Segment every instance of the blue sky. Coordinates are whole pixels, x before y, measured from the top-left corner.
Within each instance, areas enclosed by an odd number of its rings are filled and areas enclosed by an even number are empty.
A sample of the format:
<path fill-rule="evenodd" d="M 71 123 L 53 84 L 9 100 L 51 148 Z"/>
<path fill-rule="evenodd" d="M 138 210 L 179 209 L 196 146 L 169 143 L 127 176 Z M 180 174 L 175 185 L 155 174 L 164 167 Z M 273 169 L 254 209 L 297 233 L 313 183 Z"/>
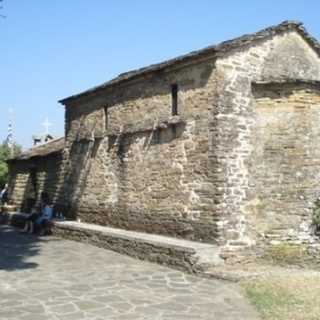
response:
<path fill-rule="evenodd" d="M 6 138 L 10 107 L 14 109 L 15 139 L 25 147 L 30 147 L 32 134 L 42 134 L 45 128 L 41 125 L 47 116 L 52 124 L 50 132 L 57 136 L 63 135 L 64 127 L 64 110 L 57 100 L 99 84 L 125 71 L 154 63 L 247 33 L 251 33 L 270 25 L 277 24 L 284 20 L 302 20 L 305 26 L 316 38 L 320 39 L 320 24 L 319 20 L 320 0 L 259 0 L 225 0 L 221 1 L 207 0 L 136 0 L 57 0 L 53 1 L 33 0 L 4 0 L 2 13 L 6 15 L 6 19 L 0 19 L 0 111 L 0 141 Z"/>

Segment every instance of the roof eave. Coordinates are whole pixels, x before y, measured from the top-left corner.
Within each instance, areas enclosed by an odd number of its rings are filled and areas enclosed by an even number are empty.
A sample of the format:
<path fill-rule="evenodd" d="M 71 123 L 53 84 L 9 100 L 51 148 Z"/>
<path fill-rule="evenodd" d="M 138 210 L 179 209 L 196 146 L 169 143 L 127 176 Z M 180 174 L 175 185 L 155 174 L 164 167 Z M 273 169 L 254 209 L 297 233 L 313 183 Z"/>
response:
<path fill-rule="evenodd" d="M 313 48 L 320 56 L 320 47 L 319 43 L 315 38 L 311 36 L 303 26 L 302 22 L 296 21 L 285 21 L 278 25 L 269 27 L 255 33 L 245 35 L 231 40 L 225 41 L 217 45 L 207 47 L 203 49 L 172 59 L 163 62 L 122 74 L 108 82 L 77 94 L 68 97 L 60 100 L 58 102 L 66 106 L 71 102 L 84 97 L 97 94 L 107 88 L 118 85 L 146 75 L 152 73 L 169 68 L 170 67 L 177 64 L 183 63 L 203 55 L 210 54 L 214 55 L 218 57 L 223 55 L 231 50 L 238 49 L 277 34 L 290 31 L 297 31 Z"/>

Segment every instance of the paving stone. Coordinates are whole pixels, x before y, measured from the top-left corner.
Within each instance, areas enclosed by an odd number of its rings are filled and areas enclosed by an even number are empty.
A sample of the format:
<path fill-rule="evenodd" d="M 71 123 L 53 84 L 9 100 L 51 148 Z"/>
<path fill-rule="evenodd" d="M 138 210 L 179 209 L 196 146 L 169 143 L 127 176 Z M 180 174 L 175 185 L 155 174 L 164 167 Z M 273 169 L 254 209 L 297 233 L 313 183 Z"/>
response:
<path fill-rule="evenodd" d="M 46 320 L 50 319 L 50 320 L 54 318 L 52 318 L 48 315 L 40 314 L 36 314 L 30 313 L 32 314 L 28 314 L 18 319 L 25 320 Z"/>
<path fill-rule="evenodd" d="M 239 292 L 237 286 L 220 281 L 199 278 L 153 264 L 136 260 L 102 249 L 85 244 L 64 240 L 60 241 L 53 238 L 39 238 L 31 236 L 22 236 L 13 229 L 0 225 L 0 319 L 17 320 L 113 320 L 174 320 L 182 319 L 207 320 L 211 319 L 226 320 L 232 319 L 243 320 L 257 320 L 256 314 Z M 1 253 L 6 249 L 10 262 L 4 262 Z"/>
<path fill-rule="evenodd" d="M 81 310 L 84 311 L 95 309 L 103 308 L 105 304 L 89 300 L 83 300 L 85 301 L 80 301 L 76 302 L 77 307 Z"/>
<path fill-rule="evenodd" d="M 36 304 L 38 305 L 26 305 L 19 307 L 15 307 L 15 309 L 18 309 L 25 312 L 35 314 L 44 314 L 45 312 L 44 307 L 40 304 Z"/>
<path fill-rule="evenodd" d="M 110 317 L 118 314 L 118 310 L 110 308 L 111 307 L 102 307 L 104 308 L 89 310 L 85 313 L 92 318 L 97 317 L 99 317 L 110 318 Z"/>
<path fill-rule="evenodd" d="M 24 313 L 21 311 L 23 310 L 19 311 L 15 309 L 3 309 L 1 310 L 0 311 L 0 319 L 9 318 L 9 319 L 14 318 Z"/>
<path fill-rule="evenodd" d="M 74 304 L 70 303 L 65 303 L 67 304 L 52 306 L 50 307 L 50 311 L 59 315 L 67 314 L 69 313 L 73 313 L 77 310 Z"/>
<path fill-rule="evenodd" d="M 74 312 L 76 313 L 72 313 L 65 315 L 59 315 L 56 317 L 60 320 L 81 320 L 86 318 L 86 316 L 84 312 Z"/>

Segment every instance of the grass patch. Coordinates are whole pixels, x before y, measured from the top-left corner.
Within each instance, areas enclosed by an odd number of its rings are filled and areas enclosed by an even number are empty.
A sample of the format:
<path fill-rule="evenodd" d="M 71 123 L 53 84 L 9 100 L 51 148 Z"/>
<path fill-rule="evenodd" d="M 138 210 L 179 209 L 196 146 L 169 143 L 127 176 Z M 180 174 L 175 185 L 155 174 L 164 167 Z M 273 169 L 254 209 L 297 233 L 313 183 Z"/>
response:
<path fill-rule="evenodd" d="M 304 246 L 300 245 L 296 245 L 285 243 L 283 243 L 278 245 L 274 245 L 267 248 L 262 259 L 273 264 L 282 266 L 289 265 L 299 265 L 303 264 L 310 259 L 307 250 Z"/>
<path fill-rule="evenodd" d="M 286 277 L 258 280 L 252 280 L 243 282 L 242 285 L 246 295 L 251 302 L 256 308 L 260 314 L 263 320 L 320 320 L 320 277 L 287 276 Z"/>

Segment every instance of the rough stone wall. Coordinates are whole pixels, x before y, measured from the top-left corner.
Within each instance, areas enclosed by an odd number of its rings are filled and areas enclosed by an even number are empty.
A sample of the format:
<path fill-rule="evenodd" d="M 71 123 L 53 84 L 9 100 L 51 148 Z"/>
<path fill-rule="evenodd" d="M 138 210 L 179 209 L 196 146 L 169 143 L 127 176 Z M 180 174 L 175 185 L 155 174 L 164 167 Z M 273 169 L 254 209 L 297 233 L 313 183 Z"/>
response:
<path fill-rule="evenodd" d="M 39 158 L 26 160 L 20 160 L 12 162 L 9 165 L 10 170 L 9 185 L 9 192 L 10 202 L 22 211 L 26 210 L 28 206 L 28 199 L 35 199 L 35 206 L 39 205 L 41 192 L 46 192 L 49 194 L 51 201 L 57 205 L 61 187 L 60 174 L 62 160 L 61 153 Z"/>
<path fill-rule="evenodd" d="M 274 193 L 277 187 L 270 191 L 268 176 L 273 176 L 270 180 L 271 184 L 285 172 L 277 172 L 273 164 L 271 169 L 268 165 L 262 167 L 261 162 L 264 158 L 257 150 L 258 146 L 267 149 L 267 145 L 261 146 L 265 139 L 258 139 L 262 129 L 257 129 L 257 122 L 268 121 L 269 117 L 267 113 L 259 113 L 261 101 L 256 101 L 252 88 L 253 82 L 290 81 L 298 79 L 313 80 L 320 80 L 320 65 L 319 57 L 301 37 L 296 32 L 288 32 L 262 41 L 253 46 L 230 53 L 217 61 L 217 74 L 221 80 L 218 87 L 219 95 L 211 118 L 210 131 L 210 157 L 212 172 L 212 183 L 218 186 L 214 201 L 214 210 L 221 218 L 218 224 L 220 239 L 220 243 L 228 248 L 233 249 L 240 245 L 254 245 L 258 239 L 257 234 L 265 222 L 270 222 L 272 218 L 264 218 L 260 220 L 254 220 L 252 216 L 256 215 L 256 208 L 252 209 L 252 204 L 257 198 L 267 196 L 263 204 L 270 206 L 270 201 L 278 202 L 275 194 L 266 196 L 267 190 Z M 285 221 L 285 214 L 288 219 L 294 215 L 298 216 L 302 215 L 302 207 L 307 204 L 305 200 L 298 201 L 297 194 L 289 194 L 297 187 L 293 177 L 286 186 L 293 182 L 288 193 L 282 200 L 283 214 L 283 218 L 279 218 L 279 224 Z M 283 135 L 283 144 L 278 146 L 277 155 L 281 161 L 289 163 L 288 151 L 285 147 L 294 138 L 299 135 L 292 130 L 288 136 Z M 296 125 L 299 132 L 306 127 L 293 112 L 284 117 L 281 105 L 286 105 L 287 101 L 281 101 L 279 111 L 280 122 L 292 121 L 292 126 Z M 314 183 L 308 177 L 312 172 L 316 174 L 318 166 L 310 168 L 306 177 L 304 171 L 298 181 L 303 184 Z M 301 136 L 300 146 L 306 142 L 307 146 L 298 151 L 311 150 L 315 139 L 307 140 Z M 318 197 L 318 188 L 311 185 L 309 190 L 308 202 Z M 306 104 L 319 102 L 316 95 L 311 94 L 312 98 L 306 94 Z M 290 164 L 287 169 L 291 172 L 285 176 L 296 175 L 296 167 Z M 272 103 L 275 117 L 277 116 L 278 102 L 275 98 Z M 261 207 L 259 211 L 260 216 L 266 216 L 271 212 Z M 306 118 L 319 115 L 314 111 L 306 111 Z M 292 106 L 287 108 L 294 109 L 295 97 L 288 97 Z M 303 214 L 311 215 L 309 203 Z M 299 224 L 298 229 L 305 219 L 296 219 L 292 220 Z M 317 126 L 317 121 L 311 124 Z M 313 154 L 315 160 L 317 154 Z"/>
<path fill-rule="evenodd" d="M 112 89 L 96 97 L 89 98 L 66 107 L 67 147 L 68 153 L 66 181 L 71 209 L 71 215 L 76 216 L 83 221 L 161 234 L 167 234 L 180 237 L 214 242 L 217 238 L 216 229 L 216 217 L 212 207 L 214 187 L 208 182 L 209 171 L 208 148 L 208 119 L 212 108 L 216 85 L 214 70 L 214 60 L 202 61 L 195 65 L 164 73 L 160 73 L 132 83 Z M 171 116 L 171 85 L 177 83 L 179 87 L 178 116 Z M 92 128 L 92 122 L 96 121 L 96 127 L 104 127 L 105 133 L 103 137 L 90 133 L 87 139 L 83 138 L 84 127 Z"/>
<path fill-rule="evenodd" d="M 298 87 L 288 92 L 288 83 L 298 80 L 320 80 L 320 63 L 318 56 L 304 39 L 294 31 L 289 31 L 222 54 L 217 60 L 197 61 L 193 64 L 140 78 L 70 102 L 66 108 L 66 133 L 67 145 L 64 158 L 64 195 L 72 216 L 88 222 L 218 243 L 228 249 L 264 242 L 277 230 L 282 230 L 279 235 L 299 239 L 306 239 L 310 233 L 310 221 L 312 204 L 318 195 L 316 180 L 318 167 L 315 163 L 307 169 L 303 169 L 311 156 L 315 162 L 318 153 L 306 156 L 316 142 L 317 122 L 310 119 L 317 116 L 318 94 L 316 88 Z M 179 84 L 179 116 L 171 116 L 170 84 Z M 278 82 L 281 89 L 276 98 L 266 88 L 256 92 L 258 82 L 265 83 Z M 281 199 L 282 213 L 276 207 L 280 203 L 277 195 L 280 189 L 290 189 Z M 301 152 L 300 164 L 293 164 L 294 157 L 290 152 Z M 295 128 L 284 133 L 281 129 L 290 120 Z M 275 166 L 273 156 L 286 164 L 278 170 Z M 308 141 L 300 136 L 303 130 L 310 130 Z M 276 146 L 277 156 L 268 149 L 268 142 Z M 293 140 L 299 140 L 292 150 L 286 147 Z M 298 171 L 303 173 L 298 180 L 290 177 Z M 268 106 L 274 109 L 273 115 L 263 111 Z M 289 231 L 286 218 L 293 217 Z M 279 134 L 284 139 L 277 145 L 276 138 Z M 270 140 L 266 140 L 269 132 L 275 132 Z M 304 191 L 297 183 L 309 186 Z M 296 109 L 298 105 L 303 105 L 299 114 Z M 279 123 L 271 125 L 274 118 Z M 271 180 L 274 187 L 268 186 Z"/>
<path fill-rule="evenodd" d="M 29 179 L 30 171 L 28 167 L 24 161 L 23 163 L 19 162 L 12 163 L 12 161 L 9 165 L 9 192 L 10 202 L 20 208 L 22 207 L 24 202 L 26 198 L 26 193 L 30 193 L 28 189 L 29 185 Z"/>
<path fill-rule="evenodd" d="M 255 109 L 255 121 L 252 138 L 253 151 L 248 165 L 250 177 L 250 183 L 255 185 L 255 195 L 247 205 L 252 213 L 248 221 L 256 233 L 256 238 L 266 239 L 273 243 L 280 240 L 306 241 L 310 239 L 312 212 L 316 198 L 320 196 L 320 151 L 319 144 L 320 128 L 319 124 L 320 114 L 320 88 L 313 88 L 307 85 L 289 84 L 285 85 L 258 86 L 253 92 L 256 100 Z"/>

